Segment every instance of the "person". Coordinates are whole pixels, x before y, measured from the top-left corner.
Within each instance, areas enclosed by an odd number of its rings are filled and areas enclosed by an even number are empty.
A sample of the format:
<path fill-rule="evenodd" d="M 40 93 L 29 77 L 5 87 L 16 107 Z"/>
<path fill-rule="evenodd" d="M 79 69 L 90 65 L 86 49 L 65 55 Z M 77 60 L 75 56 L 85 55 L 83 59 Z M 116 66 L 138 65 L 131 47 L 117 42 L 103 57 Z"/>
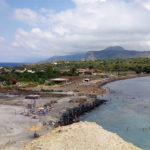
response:
<path fill-rule="evenodd" d="M 79 118 L 75 115 L 74 120 L 73 118 L 73 122 L 79 122 Z"/>
<path fill-rule="evenodd" d="M 45 114 L 46 116 L 47 111 L 45 108 L 43 111 L 44 116 Z"/>
<path fill-rule="evenodd" d="M 34 137 L 34 138 L 38 138 L 40 135 L 36 133 L 36 132 L 35 130 Z"/>

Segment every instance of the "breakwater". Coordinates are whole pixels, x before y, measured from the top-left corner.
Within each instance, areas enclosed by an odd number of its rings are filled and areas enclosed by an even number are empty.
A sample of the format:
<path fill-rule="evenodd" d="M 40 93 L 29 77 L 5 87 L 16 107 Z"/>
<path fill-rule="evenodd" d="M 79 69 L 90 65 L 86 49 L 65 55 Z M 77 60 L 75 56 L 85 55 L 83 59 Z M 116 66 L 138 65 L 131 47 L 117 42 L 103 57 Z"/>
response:
<path fill-rule="evenodd" d="M 78 118 L 85 113 L 86 113 L 92 110 L 101 105 L 106 103 L 107 101 L 105 100 L 95 99 L 91 102 L 85 103 L 83 104 L 79 104 L 79 106 L 72 108 L 68 109 L 62 114 L 58 123 L 58 125 L 63 126 L 71 124 L 75 122 L 78 122 L 79 120 Z"/>

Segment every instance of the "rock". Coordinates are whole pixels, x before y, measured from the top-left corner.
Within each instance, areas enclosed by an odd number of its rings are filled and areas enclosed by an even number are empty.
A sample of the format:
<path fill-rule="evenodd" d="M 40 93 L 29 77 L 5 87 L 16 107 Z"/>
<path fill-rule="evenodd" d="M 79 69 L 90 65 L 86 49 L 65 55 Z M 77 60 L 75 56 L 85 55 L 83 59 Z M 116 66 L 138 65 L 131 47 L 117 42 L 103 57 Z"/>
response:
<path fill-rule="evenodd" d="M 136 147 L 132 144 L 128 143 L 122 139 L 116 134 L 107 131 L 95 123 L 81 122 L 62 127 L 59 127 L 53 130 L 49 133 L 43 136 L 42 136 L 38 139 L 33 141 L 27 145 L 25 146 L 23 150 L 139 150 L 141 149 Z"/>

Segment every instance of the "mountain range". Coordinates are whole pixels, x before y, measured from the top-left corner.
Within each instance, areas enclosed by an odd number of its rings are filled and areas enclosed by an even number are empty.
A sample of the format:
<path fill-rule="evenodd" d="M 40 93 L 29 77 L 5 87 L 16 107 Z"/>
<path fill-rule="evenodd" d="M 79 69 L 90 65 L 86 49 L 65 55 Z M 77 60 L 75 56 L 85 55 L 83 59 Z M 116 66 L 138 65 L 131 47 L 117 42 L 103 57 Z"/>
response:
<path fill-rule="evenodd" d="M 118 46 L 112 46 L 114 47 L 109 47 L 103 50 L 95 51 L 89 51 L 85 53 L 76 54 L 63 56 L 55 56 L 50 58 L 46 60 L 48 62 L 56 60 L 74 60 L 72 61 L 77 60 L 91 60 L 106 59 L 110 59 L 123 58 L 127 58 L 144 57 L 150 57 L 150 51 L 141 51 L 131 50 L 127 50 L 122 47 Z"/>
<path fill-rule="evenodd" d="M 85 58 L 85 53 L 78 53 L 76 54 L 69 55 L 61 56 L 55 56 L 51 57 L 45 61 L 47 61 L 50 62 L 56 60 L 72 60 L 73 61 L 77 60 L 81 60 Z"/>

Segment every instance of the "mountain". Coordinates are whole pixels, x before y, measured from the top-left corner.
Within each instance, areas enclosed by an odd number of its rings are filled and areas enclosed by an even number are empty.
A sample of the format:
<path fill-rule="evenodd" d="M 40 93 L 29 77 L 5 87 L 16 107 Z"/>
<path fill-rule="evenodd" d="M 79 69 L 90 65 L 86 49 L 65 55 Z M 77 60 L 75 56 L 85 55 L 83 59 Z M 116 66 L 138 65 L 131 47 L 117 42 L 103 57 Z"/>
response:
<path fill-rule="evenodd" d="M 109 47 L 103 50 L 99 51 L 90 51 L 86 53 L 85 59 L 88 60 L 104 59 L 108 59 L 123 58 L 127 58 L 142 57 L 150 57 L 150 51 L 145 51 L 141 52 L 133 50 L 126 50 L 123 48 L 119 46 L 115 46 L 113 47 Z"/>
<path fill-rule="evenodd" d="M 61 56 L 55 56 L 51 57 L 45 61 L 51 62 L 49 61 L 60 60 L 69 60 L 67 61 L 72 60 L 73 61 L 77 60 L 81 60 L 85 57 L 85 53 L 79 53 L 81 54 L 76 54 Z"/>
<path fill-rule="evenodd" d="M 122 47 L 118 46 L 112 46 L 114 47 L 109 47 L 103 50 L 95 51 L 89 51 L 86 53 L 70 55 L 62 56 L 56 56 L 52 57 L 47 60 L 48 62 L 56 60 L 89 60 L 106 59 L 110 59 L 123 58 L 127 58 L 144 57 L 150 57 L 150 51 L 143 51 L 141 52 L 133 50 L 127 50 Z"/>

